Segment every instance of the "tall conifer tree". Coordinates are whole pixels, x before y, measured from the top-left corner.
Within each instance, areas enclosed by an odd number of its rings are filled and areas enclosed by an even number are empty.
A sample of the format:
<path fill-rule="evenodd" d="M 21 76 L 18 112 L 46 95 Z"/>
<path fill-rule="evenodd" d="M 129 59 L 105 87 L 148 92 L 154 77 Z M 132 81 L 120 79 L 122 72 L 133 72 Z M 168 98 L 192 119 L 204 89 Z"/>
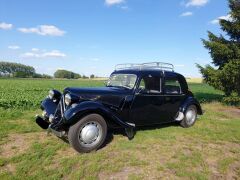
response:
<path fill-rule="evenodd" d="M 219 36 L 212 34 L 214 33 L 208 32 L 209 40 L 202 40 L 205 47 L 208 49 L 212 59 L 212 63 L 216 66 L 214 67 L 207 65 L 204 67 L 197 65 L 205 81 L 209 84 L 213 86 L 217 89 L 224 91 L 225 95 L 229 96 L 233 94 L 240 96 L 240 0 L 229 0 L 229 9 L 230 7 L 229 19 L 225 20 L 223 19 L 219 20 L 220 25 L 222 30 L 225 34 Z"/>

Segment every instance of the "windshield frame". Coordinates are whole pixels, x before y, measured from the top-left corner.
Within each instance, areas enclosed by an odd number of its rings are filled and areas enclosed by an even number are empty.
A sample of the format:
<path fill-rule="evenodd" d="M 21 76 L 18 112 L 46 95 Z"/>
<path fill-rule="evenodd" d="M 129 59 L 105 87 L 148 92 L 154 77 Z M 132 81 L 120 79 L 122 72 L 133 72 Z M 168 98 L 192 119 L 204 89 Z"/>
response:
<path fill-rule="evenodd" d="M 111 87 L 124 88 L 130 90 L 132 90 L 136 88 L 136 85 L 138 81 L 138 77 L 137 74 L 131 73 L 112 73 L 108 79 L 106 83 L 106 87 Z M 112 76 L 114 76 L 115 75 L 132 75 L 136 77 L 134 84 L 132 87 L 120 86 L 113 86 L 107 84 L 109 83 Z"/>

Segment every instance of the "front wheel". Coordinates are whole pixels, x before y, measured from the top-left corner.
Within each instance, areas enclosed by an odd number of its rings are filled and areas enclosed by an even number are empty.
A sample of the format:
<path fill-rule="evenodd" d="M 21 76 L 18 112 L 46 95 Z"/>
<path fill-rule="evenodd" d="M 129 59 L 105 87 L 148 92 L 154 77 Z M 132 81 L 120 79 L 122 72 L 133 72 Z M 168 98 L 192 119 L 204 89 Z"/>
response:
<path fill-rule="evenodd" d="M 193 126 L 196 121 L 197 117 L 197 109 L 195 105 L 192 105 L 188 106 L 188 107 L 185 113 L 184 114 L 184 118 L 180 123 L 180 124 L 182 127 L 187 128 Z"/>
<path fill-rule="evenodd" d="M 98 114 L 90 114 L 80 119 L 77 123 L 70 127 L 68 134 L 68 136 L 69 142 L 74 149 L 79 152 L 82 153 L 90 152 L 96 150 L 101 147 L 101 146 L 104 142 L 106 138 L 107 132 L 107 125 L 103 117 Z"/>

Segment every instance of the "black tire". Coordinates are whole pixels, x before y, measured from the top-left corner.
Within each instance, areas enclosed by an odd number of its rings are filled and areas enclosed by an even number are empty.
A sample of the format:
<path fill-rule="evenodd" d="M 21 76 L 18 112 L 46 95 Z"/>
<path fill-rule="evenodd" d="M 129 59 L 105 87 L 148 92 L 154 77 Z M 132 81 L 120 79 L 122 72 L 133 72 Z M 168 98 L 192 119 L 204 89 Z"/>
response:
<path fill-rule="evenodd" d="M 195 105 L 192 105 L 188 106 L 188 107 L 184 114 L 184 118 L 180 123 L 181 126 L 185 128 L 187 128 L 193 126 L 195 124 L 197 117 L 197 109 Z M 190 121 L 190 118 L 188 118 L 187 114 L 191 112 L 190 111 L 195 114 L 193 116 L 191 119 Z"/>
<path fill-rule="evenodd" d="M 106 122 L 102 116 L 98 114 L 89 114 L 78 121 L 77 123 L 70 127 L 68 134 L 68 139 L 71 146 L 78 152 L 83 153 L 87 153 L 93 151 L 94 151 L 100 148 L 104 142 L 106 138 L 107 132 L 107 126 Z M 98 135 L 96 140 L 89 144 L 83 141 L 81 136 L 84 128 L 85 128 L 90 125 L 91 126 L 92 124 L 96 124 L 96 127 L 98 127 L 98 134 L 100 131 L 101 135 L 102 136 Z M 89 133 L 86 133 L 86 137 L 87 135 Z"/>

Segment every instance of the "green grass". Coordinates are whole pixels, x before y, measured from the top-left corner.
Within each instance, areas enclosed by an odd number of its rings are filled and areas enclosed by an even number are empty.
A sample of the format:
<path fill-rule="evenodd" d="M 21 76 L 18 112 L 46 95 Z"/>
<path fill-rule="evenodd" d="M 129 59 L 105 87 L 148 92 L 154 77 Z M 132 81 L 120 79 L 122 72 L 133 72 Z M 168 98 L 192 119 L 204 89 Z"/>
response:
<path fill-rule="evenodd" d="M 189 87 L 189 89 L 193 92 L 195 96 L 199 101 L 199 102 L 203 103 L 215 101 L 221 101 L 223 97 L 223 92 L 219 91 L 208 85 L 203 83 L 188 83 Z"/>
<path fill-rule="evenodd" d="M 104 81 L 68 80 L 40 80 L 10 79 L 12 80 L 0 79 L 1 102 L 5 102 L 9 101 L 13 104 L 10 107 L 2 106 L 0 110 L 0 179 L 109 179 L 113 178 L 118 179 L 159 179 L 167 177 L 171 179 L 181 178 L 186 179 L 216 179 L 220 177 L 224 179 L 233 178 L 240 179 L 240 115 L 239 110 L 233 107 L 225 106 L 217 102 L 222 99 L 222 93 L 205 84 L 191 83 L 190 88 L 199 100 L 204 103 L 202 104 L 206 112 L 196 123 L 193 127 L 186 129 L 174 124 L 164 126 L 160 126 L 153 129 L 144 129 L 137 131 L 134 139 L 130 141 L 122 133 L 115 133 L 107 145 L 98 151 L 87 154 L 77 154 L 69 145 L 52 135 L 48 135 L 34 123 L 34 115 L 42 112 L 38 109 L 39 101 L 47 95 L 49 89 L 53 88 L 61 90 L 68 86 L 102 86 Z M 21 98 L 27 99 L 27 104 L 22 103 Z"/>

